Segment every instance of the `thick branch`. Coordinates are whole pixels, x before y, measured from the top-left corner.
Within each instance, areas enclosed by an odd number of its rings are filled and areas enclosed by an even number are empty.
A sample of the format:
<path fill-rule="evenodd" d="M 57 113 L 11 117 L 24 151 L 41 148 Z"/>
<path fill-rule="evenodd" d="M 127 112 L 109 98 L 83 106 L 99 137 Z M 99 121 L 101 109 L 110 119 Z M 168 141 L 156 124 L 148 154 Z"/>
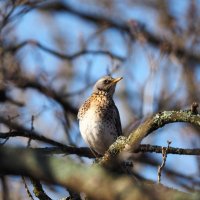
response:
<path fill-rule="evenodd" d="M 51 183 L 58 184 L 63 186 L 68 187 L 78 192 L 84 192 L 93 199 L 105 199 L 103 200 L 120 199 L 126 200 L 135 199 L 151 199 L 152 195 L 156 197 L 156 199 L 173 199 L 179 195 L 181 199 L 185 198 L 192 199 L 189 195 L 170 189 L 168 189 L 162 186 L 147 185 L 138 184 L 133 182 L 130 177 L 124 176 L 113 177 L 107 172 L 101 168 L 97 166 L 87 167 L 81 164 L 78 164 L 73 161 L 69 159 L 64 159 L 46 156 L 42 156 L 33 150 L 27 149 L 14 148 L 10 148 L 0 147 L 0 159 L 1 163 L 0 168 L 0 174 L 9 174 L 22 175 L 36 178 L 37 179 L 47 181 Z M 164 190 L 168 192 L 167 198 L 164 192 Z"/>
<path fill-rule="evenodd" d="M 200 115 L 198 114 L 193 114 L 190 110 L 188 111 L 164 111 L 157 114 L 153 117 L 147 120 L 142 124 L 133 132 L 129 135 L 128 140 L 129 145 L 132 147 L 132 150 L 135 150 L 140 143 L 142 139 L 154 131 L 166 125 L 166 124 L 178 122 L 185 122 L 190 123 L 195 125 L 200 126 Z"/>
<path fill-rule="evenodd" d="M 139 146 L 143 138 L 145 137 L 154 131 L 162 127 L 167 124 L 171 123 L 180 122 L 187 122 L 195 125 L 200 126 L 200 115 L 198 114 L 194 114 L 190 111 L 163 111 L 148 119 L 138 127 L 135 131 L 130 134 L 128 138 L 123 137 L 119 137 L 116 142 L 112 145 L 110 147 L 100 162 L 100 163 L 104 165 L 111 164 L 111 160 L 117 155 L 121 152 L 125 150 L 128 151 L 136 151 Z"/>

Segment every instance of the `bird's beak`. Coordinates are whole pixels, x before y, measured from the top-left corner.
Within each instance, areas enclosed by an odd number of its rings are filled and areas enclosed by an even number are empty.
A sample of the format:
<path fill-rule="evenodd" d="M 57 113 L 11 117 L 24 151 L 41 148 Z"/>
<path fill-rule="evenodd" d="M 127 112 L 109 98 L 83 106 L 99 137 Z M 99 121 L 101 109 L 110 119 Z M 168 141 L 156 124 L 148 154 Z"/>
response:
<path fill-rule="evenodd" d="M 120 78 L 116 78 L 111 82 L 114 83 L 115 83 L 115 84 L 124 78 L 122 77 L 118 77 Z"/>

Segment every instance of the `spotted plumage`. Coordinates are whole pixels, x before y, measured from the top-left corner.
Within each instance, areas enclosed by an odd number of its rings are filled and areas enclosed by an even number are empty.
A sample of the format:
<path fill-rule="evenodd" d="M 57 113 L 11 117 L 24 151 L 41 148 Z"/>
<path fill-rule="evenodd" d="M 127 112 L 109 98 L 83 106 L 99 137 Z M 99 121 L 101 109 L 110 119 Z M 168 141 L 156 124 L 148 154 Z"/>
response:
<path fill-rule="evenodd" d="M 111 144 L 116 140 L 118 136 L 122 134 L 120 118 L 118 110 L 113 100 L 113 96 L 117 82 L 121 80 L 122 78 L 115 79 L 109 76 L 107 76 L 98 80 L 94 87 L 92 95 L 90 96 L 80 108 L 78 113 L 79 125 L 81 134 L 86 143 L 90 146 L 90 148 L 99 154 L 104 154 Z"/>

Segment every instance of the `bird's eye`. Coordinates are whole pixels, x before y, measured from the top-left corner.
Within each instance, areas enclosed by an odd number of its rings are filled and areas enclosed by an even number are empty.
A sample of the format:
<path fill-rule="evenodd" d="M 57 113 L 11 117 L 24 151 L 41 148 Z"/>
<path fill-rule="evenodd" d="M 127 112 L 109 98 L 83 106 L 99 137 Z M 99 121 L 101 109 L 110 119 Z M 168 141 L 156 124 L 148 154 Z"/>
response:
<path fill-rule="evenodd" d="M 112 81 L 109 80 L 104 80 L 104 84 L 108 84 Z"/>

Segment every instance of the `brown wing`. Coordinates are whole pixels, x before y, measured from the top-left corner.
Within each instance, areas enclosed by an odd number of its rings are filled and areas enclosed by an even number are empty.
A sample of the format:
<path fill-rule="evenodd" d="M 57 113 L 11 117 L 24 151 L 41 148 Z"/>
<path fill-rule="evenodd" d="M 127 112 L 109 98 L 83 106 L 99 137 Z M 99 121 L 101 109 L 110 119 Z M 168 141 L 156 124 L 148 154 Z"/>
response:
<path fill-rule="evenodd" d="M 120 117 L 119 112 L 116 106 L 114 104 L 113 115 L 115 124 L 117 131 L 118 136 L 122 135 L 122 130 Z"/>

